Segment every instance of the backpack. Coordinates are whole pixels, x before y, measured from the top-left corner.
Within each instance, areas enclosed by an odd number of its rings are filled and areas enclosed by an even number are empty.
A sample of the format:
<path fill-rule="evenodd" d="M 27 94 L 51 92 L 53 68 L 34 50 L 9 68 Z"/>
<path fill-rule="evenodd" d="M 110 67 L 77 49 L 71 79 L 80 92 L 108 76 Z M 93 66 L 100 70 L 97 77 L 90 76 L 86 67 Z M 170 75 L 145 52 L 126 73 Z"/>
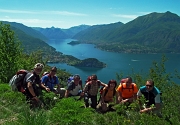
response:
<path fill-rule="evenodd" d="M 9 86 L 10 86 L 12 91 L 15 91 L 24 92 L 23 86 L 23 82 L 25 77 L 29 72 L 29 71 L 22 69 L 18 71 L 17 72 L 12 78 L 11 78 L 9 82 Z"/>
<path fill-rule="evenodd" d="M 67 80 L 67 85 L 69 85 L 72 81 L 73 79 L 74 81 L 74 76 L 70 76 Z"/>
<path fill-rule="evenodd" d="M 48 72 L 44 72 L 42 76 L 42 77 L 50 73 Z"/>
<path fill-rule="evenodd" d="M 91 81 L 91 76 L 88 76 L 86 81 L 84 82 L 88 83 L 87 82 Z"/>
<path fill-rule="evenodd" d="M 126 79 L 124 77 L 122 80 L 121 78 L 120 84 L 122 84 L 126 82 Z"/>
<path fill-rule="evenodd" d="M 131 87 L 132 88 L 124 88 L 123 85 L 124 87 L 124 83 L 122 83 L 122 91 L 122 93 L 124 89 L 129 89 L 130 92 L 130 89 L 132 89 L 134 92 L 134 83 L 130 83 L 132 84 Z"/>

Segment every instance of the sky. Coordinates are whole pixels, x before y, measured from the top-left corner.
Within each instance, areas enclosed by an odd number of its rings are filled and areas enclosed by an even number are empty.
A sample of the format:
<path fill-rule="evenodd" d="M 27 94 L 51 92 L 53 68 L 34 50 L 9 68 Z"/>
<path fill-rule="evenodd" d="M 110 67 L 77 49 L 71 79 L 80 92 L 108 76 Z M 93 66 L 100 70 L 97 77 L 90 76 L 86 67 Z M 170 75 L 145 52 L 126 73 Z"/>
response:
<path fill-rule="evenodd" d="M 180 0 L 0 0 L 0 21 L 5 21 L 21 23 L 29 27 L 37 27 L 48 28 L 52 27 L 58 28 L 67 29 L 74 26 L 85 25 L 94 25 L 107 24 L 119 22 L 126 23 L 133 20 L 139 16 L 142 16 L 153 12 L 164 13 L 168 11 L 176 14 L 180 17 Z"/>

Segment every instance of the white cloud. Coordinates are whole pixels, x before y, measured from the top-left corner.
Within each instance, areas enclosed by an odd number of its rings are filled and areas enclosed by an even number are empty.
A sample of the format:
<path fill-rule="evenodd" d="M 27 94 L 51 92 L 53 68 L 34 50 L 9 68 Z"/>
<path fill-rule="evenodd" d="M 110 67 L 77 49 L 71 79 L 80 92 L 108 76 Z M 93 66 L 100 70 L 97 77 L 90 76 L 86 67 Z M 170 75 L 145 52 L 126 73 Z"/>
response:
<path fill-rule="evenodd" d="M 12 19 L 8 18 L 10 19 L 5 20 L 7 19 L 0 19 L 0 20 L 5 21 L 13 22 L 17 22 L 25 24 L 39 24 L 37 25 L 42 24 L 50 24 L 57 23 L 61 23 L 64 21 L 52 20 L 47 20 L 33 19 Z"/>
<path fill-rule="evenodd" d="M 138 15 L 128 15 L 118 14 L 114 14 L 111 16 L 118 17 L 131 19 L 134 19 L 138 17 Z"/>
<path fill-rule="evenodd" d="M 64 11 L 32 11 L 18 10 L 12 10 L 0 9 L 0 12 L 5 13 L 10 13 L 15 14 L 13 13 L 20 14 L 51 14 L 52 15 L 53 14 L 58 15 L 73 16 L 87 16 L 87 14 L 79 13 Z"/>
<path fill-rule="evenodd" d="M 23 14 L 21 13 L 28 14 L 35 14 L 35 12 L 31 11 L 26 11 L 14 10 L 10 10 L 0 9 L 0 12 L 7 13 L 19 13 Z"/>
<path fill-rule="evenodd" d="M 124 8 L 114 8 L 112 7 L 108 9 L 113 10 L 117 10 L 122 9 Z"/>
<path fill-rule="evenodd" d="M 64 15 L 77 16 L 88 16 L 86 14 L 78 13 L 71 12 L 65 11 L 48 11 L 49 14 L 55 14 Z M 46 13 L 47 13 L 47 12 L 46 11 Z"/>
<path fill-rule="evenodd" d="M 151 13 L 153 12 L 137 12 L 142 15 L 146 15 Z"/>

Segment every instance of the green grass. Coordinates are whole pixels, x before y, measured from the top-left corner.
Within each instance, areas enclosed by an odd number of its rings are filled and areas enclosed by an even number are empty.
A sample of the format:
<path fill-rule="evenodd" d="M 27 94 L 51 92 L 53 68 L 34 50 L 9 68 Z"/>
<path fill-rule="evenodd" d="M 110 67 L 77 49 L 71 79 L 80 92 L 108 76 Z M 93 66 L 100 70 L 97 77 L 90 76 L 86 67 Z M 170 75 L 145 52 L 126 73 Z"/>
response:
<path fill-rule="evenodd" d="M 43 92 L 44 95 L 41 99 L 47 103 L 48 107 L 44 105 L 44 108 L 31 110 L 29 109 L 29 105 L 25 103 L 24 97 L 21 93 L 17 92 L 12 92 L 7 84 L 0 84 L 0 90 L 1 94 L 0 99 L 0 124 L 5 125 L 73 125 L 71 124 L 78 125 L 110 125 L 108 124 L 115 125 L 152 125 L 156 124 L 161 125 L 169 125 L 170 121 L 174 124 L 179 124 L 179 120 L 180 116 L 179 111 L 177 105 L 180 104 L 178 99 L 175 106 L 172 104 L 175 102 L 165 102 L 168 100 L 164 100 L 163 114 L 162 118 L 151 114 L 139 114 L 138 104 L 134 103 L 131 105 L 131 109 L 127 109 L 122 105 L 116 105 L 114 108 L 117 110 L 114 112 L 110 112 L 103 114 L 99 113 L 91 108 L 84 108 L 84 104 L 83 100 L 77 101 L 73 98 L 68 98 L 53 100 L 54 94 L 47 93 Z M 174 89 L 180 89 L 177 85 Z M 176 100 L 176 97 L 172 98 Z M 166 106 L 172 106 L 169 108 Z"/>

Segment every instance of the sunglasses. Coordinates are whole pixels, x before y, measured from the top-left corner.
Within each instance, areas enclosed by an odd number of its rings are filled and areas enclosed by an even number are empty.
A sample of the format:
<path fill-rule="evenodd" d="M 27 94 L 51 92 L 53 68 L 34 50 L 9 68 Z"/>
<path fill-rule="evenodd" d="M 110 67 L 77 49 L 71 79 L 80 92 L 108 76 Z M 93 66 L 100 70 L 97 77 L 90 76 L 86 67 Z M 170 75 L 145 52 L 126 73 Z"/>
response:
<path fill-rule="evenodd" d="M 154 87 L 151 85 L 146 85 L 146 87 Z"/>
<path fill-rule="evenodd" d="M 96 79 L 90 79 L 93 80 L 98 80 Z"/>
<path fill-rule="evenodd" d="M 56 70 L 51 70 L 52 72 L 56 72 Z"/>

